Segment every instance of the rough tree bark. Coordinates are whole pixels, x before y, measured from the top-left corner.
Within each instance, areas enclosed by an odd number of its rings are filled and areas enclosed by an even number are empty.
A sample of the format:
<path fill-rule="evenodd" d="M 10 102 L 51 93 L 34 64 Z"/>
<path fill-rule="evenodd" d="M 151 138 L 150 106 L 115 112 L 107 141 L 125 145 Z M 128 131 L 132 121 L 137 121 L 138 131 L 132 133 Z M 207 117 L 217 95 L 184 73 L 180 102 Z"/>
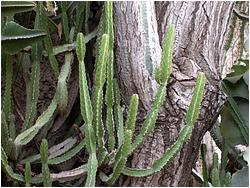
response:
<path fill-rule="evenodd" d="M 150 12 L 148 27 L 150 30 L 150 56 L 153 69 L 160 64 L 161 47 L 166 31 L 168 24 L 174 24 L 176 29 L 173 56 L 173 70 L 167 89 L 166 102 L 159 115 L 154 132 L 144 142 L 143 146 L 139 148 L 133 156 L 131 162 L 131 167 L 141 168 L 145 168 L 152 165 L 153 161 L 157 159 L 163 154 L 165 150 L 171 146 L 178 137 L 178 133 L 184 125 L 184 120 L 187 109 L 191 99 L 198 71 L 202 71 L 205 73 L 207 80 L 201 109 L 199 119 L 195 126 L 191 139 L 187 142 L 171 164 L 160 172 L 149 177 L 143 178 L 123 178 L 119 181 L 121 186 L 188 186 L 192 168 L 197 159 L 200 143 L 205 132 L 210 129 L 215 121 L 222 106 L 225 100 L 225 96 L 222 91 L 220 86 L 221 78 L 221 71 L 224 61 L 224 46 L 230 21 L 233 4 L 233 2 L 153 2 L 146 4 L 143 2 L 114 2 L 115 49 L 116 59 L 115 64 L 117 77 L 119 78 L 125 109 L 128 106 L 131 95 L 136 93 L 140 96 L 140 101 L 137 125 L 137 132 L 140 129 L 141 123 L 151 106 L 152 100 L 157 87 L 153 74 L 145 63 L 145 59 L 148 58 L 143 21 L 145 14 L 143 14 L 143 6 L 147 8 Z"/>

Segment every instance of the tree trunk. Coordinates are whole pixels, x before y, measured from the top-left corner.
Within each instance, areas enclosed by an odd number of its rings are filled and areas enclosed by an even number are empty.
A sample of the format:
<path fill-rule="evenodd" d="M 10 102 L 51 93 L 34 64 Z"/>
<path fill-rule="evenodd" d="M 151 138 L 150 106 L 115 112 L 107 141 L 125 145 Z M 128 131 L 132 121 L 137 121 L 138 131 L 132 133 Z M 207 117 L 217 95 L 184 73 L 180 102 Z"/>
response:
<path fill-rule="evenodd" d="M 215 121 L 225 100 L 225 96 L 222 91 L 220 86 L 221 80 L 221 72 L 224 61 L 224 45 L 227 37 L 227 33 L 230 22 L 233 2 L 155 2 L 114 2 L 115 51 L 115 55 L 116 60 L 115 64 L 117 77 L 119 78 L 125 109 L 127 109 L 131 95 L 135 93 L 138 94 L 140 99 L 137 125 L 136 130 L 138 132 L 143 121 L 152 104 L 152 99 L 156 91 L 158 86 L 154 78 L 154 68 L 158 66 L 160 62 L 161 52 L 161 47 L 168 25 L 172 23 L 175 27 L 175 37 L 173 55 L 173 68 L 170 80 L 167 89 L 166 101 L 164 106 L 159 114 L 154 132 L 146 139 L 141 147 L 136 152 L 133 156 L 131 162 L 131 167 L 142 168 L 146 168 L 152 165 L 154 161 L 160 157 L 175 141 L 178 137 L 178 133 L 184 125 L 186 112 L 191 99 L 198 71 L 203 71 L 206 76 L 206 84 L 200 115 L 190 140 L 186 143 L 181 151 L 170 165 L 166 167 L 160 172 L 149 177 L 141 178 L 123 178 L 120 182 L 120 186 L 188 186 L 192 168 L 197 158 L 201 140 L 206 131 L 209 130 Z M 147 59 L 152 59 L 151 64 L 148 63 Z M 145 15 L 145 10 L 149 13 Z"/>

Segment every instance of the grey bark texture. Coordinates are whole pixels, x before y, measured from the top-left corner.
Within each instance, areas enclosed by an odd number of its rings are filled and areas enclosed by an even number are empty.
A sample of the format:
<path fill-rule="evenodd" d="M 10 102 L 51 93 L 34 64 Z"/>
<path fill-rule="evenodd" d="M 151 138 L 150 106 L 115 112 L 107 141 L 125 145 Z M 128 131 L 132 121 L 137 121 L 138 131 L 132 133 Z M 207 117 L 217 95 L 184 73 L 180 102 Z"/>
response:
<path fill-rule="evenodd" d="M 181 151 L 170 165 L 166 167 L 160 172 L 151 176 L 143 178 L 137 178 L 123 177 L 119 182 L 121 186 L 188 186 L 191 175 L 191 171 L 197 159 L 199 149 L 202 138 L 206 131 L 209 130 L 217 118 L 220 110 L 225 100 L 225 96 L 221 89 L 221 72 L 224 61 L 224 47 L 228 32 L 233 5 L 234 2 L 150 2 L 145 4 L 145 2 L 114 2 L 115 51 L 115 63 L 116 73 L 119 80 L 125 109 L 127 109 L 130 98 L 134 93 L 138 94 L 140 99 L 139 110 L 136 131 L 139 131 L 142 122 L 151 106 L 153 97 L 158 87 L 155 81 L 153 73 L 149 71 L 148 66 L 145 64 L 149 51 L 153 69 L 160 64 L 161 48 L 168 24 L 173 24 L 175 27 L 175 38 L 173 54 L 173 68 L 170 80 L 168 85 L 165 105 L 161 109 L 154 132 L 145 140 L 143 144 L 132 157 L 130 167 L 145 168 L 152 165 L 154 160 L 158 159 L 175 141 L 181 128 L 184 126 L 185 115 L 192 96 L 198 71 L 203 71 L 207 78 L 203 100 L 199 118 L 192 135 L 191 139 L 186 143 Z M 145 7 L 149 10 L 147 28 L 150 32 L 150 38 L 145 33 Z"/>

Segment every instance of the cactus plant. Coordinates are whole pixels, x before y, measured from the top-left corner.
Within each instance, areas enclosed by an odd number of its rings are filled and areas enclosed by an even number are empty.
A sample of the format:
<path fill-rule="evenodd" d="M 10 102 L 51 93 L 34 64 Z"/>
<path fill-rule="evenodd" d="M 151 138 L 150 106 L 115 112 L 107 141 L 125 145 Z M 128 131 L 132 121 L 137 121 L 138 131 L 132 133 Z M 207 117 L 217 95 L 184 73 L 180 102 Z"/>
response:
<path fill-rule="evenodd" d="M 54 181 L 64 182 L 77 179 L 81 176 L 86 175 L 85 186 L 91 187 L 96 185 L 96 180 L 99 176 L 104 183 L 110 186 L 114 185 L 121 174 L 132 176 L 141 177 L 151 175 L 159 171 L 171 162 L 191 136 L 194 126 L 199 114 L 199 110 L 202 99 L 205 82 L 205 76 L 201 71 L 198 75 L 192 99 L 186 115 L 185 124 L 182 128 L 176 141 L 158 160 L 154 161 L 153 165 L 146 169 L 137 169 L 126 167 L 127 160 L 134 152 L 153 131 L 157 120 L 158 114 L 165 100 L 168 81 L 172 70 L 172 55 L 174 36 L 174 27 L 170 25 L 164 41 L 162 59 L 160 66 L 154 70 L 155 78 L 159 86 L 154 98 L 151 109 L 148 113 L 142 125 L 141 130 L 137 136 L 134 136 L 139 100 L 138 94 L 134 94 L 131 98 L 126 119 L 123 116 L 123 112 L 121 106 L 121 97 L 118 82 L 114 75 L 114 38 L 112 8 L 112 2 L 105 2 L 103 8 L 101 22 L 98 29 L 97 40 L 97 54 L 95 66 L 95 72 L 93 94 L 89 84 L 85 63 L 86 43 L 96 35 L 95 32 L 87 35 L 89 29 L 85 23 L 85 36 L 81 31 L 81 27 L 74 29 L 70 28 L 67 2 L 61 2 L 60 4 L 64 38 L 67 43 L 73 43 L 59 48 L 53 48 L 49 36 L 44 41 L 45 49 L 53 70 L 58 79 L 56 92 L 48 108 L 36 119 L 36 108 L 39 92 L 39 78 L 40 62 L 42 55 L 42 43 L 37 43 L 32 46 L 32 73 L 29 88 L 31 93 L 28 97 L 26 110 L 25 121 L 22 132 L 16 137 L 14 133 L 10 133 L 7 118 L 11 114 L 10 101 L 6 94 L 2 120 L 2 135 L 7 136 L 3 140 L 3 146 L 1 151 L 3 168 L 7 175 L 19 182 L 25 183 L 27 185 L 43 183 L 44 186 L 51 186 Z M 76 137 L 71 137 L 56 145 L 49 148 L 47 140 L 43 138 L 40 148 L 40 154 L 36 154 L 22 160 L 19 162 L 27 167 L 24 175 L 15 173 L 8 161 L 10 150 L 13 146 L 15 150 L 31 142 L 39 132 L 52 118 L 58 112 L 63 117 L 69 99 L 68 94 L 67 82 L 70 75 L 72 62 L 74 58 L 72 50 L 76 50 L 79 72 L 80 116 L 84 123 L 80 130 L 84 137 L 78 143 Z M 80 153 L 86 147 L 88 159 L 87 163 L 71 170 L 54 173 L 50 172 L 51 165 L 56 165 L 65 162 Z M 46 13 L 42 3 L 38 2 L 37 7 L 36 24 L 36 28 L 45 28 L 49 20 L 45 18 Z M 6 73 L 6 93 L 11 93 L 11 67 L 5 66 L 8 71 L 8 76 Z M 32 171 L 31 164 L 40 163 L 42 164 L 41 174 L 31 177 Z M 54 54 L 65 53 L 64 63 L 61 67 L 60 73 Z M 80 15 L 85 14 L 85 21 L 88 16 L 88 4 L 85 4 L 85 10 L 81 11 L 77 7 L 77 23 L 80 23 Z M 104 166 L 109 168 L 111 173 L 108 176 L 102 169 Z M 143 26 L 147 27 L 147 21 L 145 18 Z M 73 40 L 75 34 L 77 34 L 75 43 Z M 149 40 L 146 45 L 150 45 Z"/>

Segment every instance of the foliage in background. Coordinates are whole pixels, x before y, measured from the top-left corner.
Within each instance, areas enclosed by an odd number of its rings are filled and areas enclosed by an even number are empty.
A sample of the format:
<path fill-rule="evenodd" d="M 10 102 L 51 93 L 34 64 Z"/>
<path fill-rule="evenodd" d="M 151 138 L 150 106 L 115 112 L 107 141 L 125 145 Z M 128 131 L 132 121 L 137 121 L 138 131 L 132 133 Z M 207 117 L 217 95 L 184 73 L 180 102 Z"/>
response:
<path fill-rule="evenodd" d="M 241 12 L 240 10 L 242 3 L 238 1 L 235 5 L 233 12 L 232 25 L 229 34 L 225 49 L 227 51 L 227 63 L 233 63 L 235 62 L 228 62 L 228 58 L 232 61 L 237 57 L 236 62 L 232 67 L 231 70 L 222 81 L 222 88 L 227 96 L 227 100 L 220 113 L 221 119 L 217 121 L 210 132 L 216 144 L 222 152 L 221 154 L 220 161 L 217 153 L 213 153 L 213 160 L 211 170 L 208 167 L 206 152 L 206 145 L 202 144 L 201 148 L 202 164 L 202 177 L 196 174 L 194 174 L 199 180 L 200 183 L 204 186 L 240 186 L 247 187 L 249 184 L 249 148 L 249 80 L 249 37 L 248 39 L 249 20 L 248 16 Z M 236 22 L 240 27 L 240 33 L 238 37 L 236 28 Z M 234 53 L 236 47 L 238 54 L 234 57 Z M 235 48 L 236 42 L 240 43 L 240 48 L 237 44 Z"/>
<path fill-rule="evenodd" d="M 249 18 L 244 15 L 242 7 L 243 3 L 237 2 L 234 9 L 235 19 L 238 19 L 241 24 L 239 38 L 241 43 L 240 48 L 240 52 L 238 57 L 237 62 L 232 68 L 231 74 L 230 72 L 223 81 L 223 88 L 228 97 L 227 101 L 221 112 L 221 133 L 223 138 L 224 146 L 224 152 L 227 151 L 230 156 L 231 160 L 225 161 L 225 173 L 231 172 L 231 182 L 227 185 L 232 186 L 249 186 L 249 162 L 248 158 L 249 152 L 248 150 L 249 146 L 249 41 L 249 35 L 248 37 L 249 29 Z M 235 173 L 232 173 L 232 167 L 236 168 Z"/>

